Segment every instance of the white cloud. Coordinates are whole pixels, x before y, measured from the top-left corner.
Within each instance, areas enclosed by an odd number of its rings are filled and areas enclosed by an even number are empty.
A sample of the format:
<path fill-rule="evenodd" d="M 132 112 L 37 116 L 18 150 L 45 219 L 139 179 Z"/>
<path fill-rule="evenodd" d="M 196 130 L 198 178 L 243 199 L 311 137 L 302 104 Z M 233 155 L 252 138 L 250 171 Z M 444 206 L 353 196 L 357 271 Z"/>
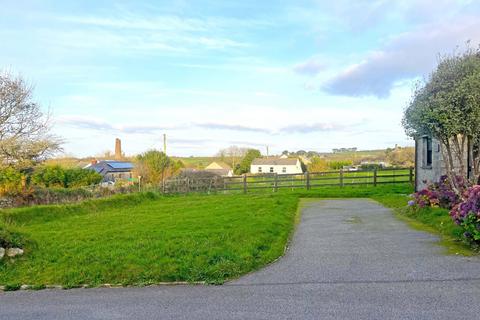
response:
<path fill-rule="evenodd" d="M 387 41 L 383 48 L 372 52 L 361 62 L 349 66 L 326 83 L 325 88 L 328 92 L 334 94 L 356 96 L 373 95 L 384 98 L 388 96 L 395 83 L 400 80 L 413 78 L 427 74 L 433 69 L 437 62 L 438 54 L 451 53 L 458 46 L 462 47 L 469 39 L 476 44 L 480 43 L 480 19 L 463 17 L 452 21 L 444 21 L 440 23 L 425 25 L 414 30 L 393 37 Z"/>

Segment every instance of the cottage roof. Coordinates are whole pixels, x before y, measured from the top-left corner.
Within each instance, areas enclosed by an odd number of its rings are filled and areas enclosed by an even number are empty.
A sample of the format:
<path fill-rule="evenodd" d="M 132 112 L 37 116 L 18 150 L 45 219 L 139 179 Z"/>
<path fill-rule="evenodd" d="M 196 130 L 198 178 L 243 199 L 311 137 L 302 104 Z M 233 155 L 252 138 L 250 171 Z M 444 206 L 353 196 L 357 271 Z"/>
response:
<path fill-rule="evenodd" d="M 208 169 L 226 169 L 231 170 L 231 167 L 227 164 L 221 161 L 215 161 L 211 163 L 205 168 Z"/>
<path fill-rule="evenodd" d="M 96 163 L 88 165 L 85 169 L 90 169 L 96 171 L 96 172 L 101 174 L 105 174 L 109 172 L 131 172 L 134 167 L 133 163 L 125 161 L 107 160 L 101 160 Z"/>
<path fill-rule="evenodd" d="M 286 158 L 274 157 L 270 157 L 268 158 L 257 158 L 253 160 L 252 165 L 295 165 L 297 164 L 298 158 Z"/>

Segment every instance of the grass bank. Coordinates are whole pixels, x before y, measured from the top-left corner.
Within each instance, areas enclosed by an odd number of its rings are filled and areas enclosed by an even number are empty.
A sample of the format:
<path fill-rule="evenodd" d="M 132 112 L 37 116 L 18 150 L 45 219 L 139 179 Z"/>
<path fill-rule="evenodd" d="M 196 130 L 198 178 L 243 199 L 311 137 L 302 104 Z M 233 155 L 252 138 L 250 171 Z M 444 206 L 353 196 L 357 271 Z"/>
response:
<path fill-rule="evenodd" d="M 295 226 L 298 205 L 301 198 L 372 198 L 389 207 L 394 208 L 399 216 L 412 190 L 410 185 L 383 185 L 378 187 L 368 186 L 319 188 L 310 190 L 280 190 L 276 193 L 217 195 L 162 196 L 151 193 L 117 196 L 68 205 L 44 206 L 7 210 L 1 212 L 0 227 L 6 228 L 10 234 L 21 235 L 25 244 L 25 255 L 17 259 L 0 262 L 0 284 L 16 289 L 21 284 L 29 284 L 40 288 L 45 285 L 62 285 L 68 287 L 83 285 L 97 286 L 103 284 L 139 285 L 162 282 L 180 281 L 220 283 L 257 269 L 273 261 L 283 254 L 284 248 Z M 418 222 L 423 228 L 432 227 L 426 231 L 440 232 L 438 221 L 442 220 L 444 225 L 451 224 L 447 215 L 438 215 L 437 223 L 430 221 L 428 216 L 410 217 L 402 212 L 402 218 Z M 451 231 L 445 227 L 442 232 L 447 236 Z"/>

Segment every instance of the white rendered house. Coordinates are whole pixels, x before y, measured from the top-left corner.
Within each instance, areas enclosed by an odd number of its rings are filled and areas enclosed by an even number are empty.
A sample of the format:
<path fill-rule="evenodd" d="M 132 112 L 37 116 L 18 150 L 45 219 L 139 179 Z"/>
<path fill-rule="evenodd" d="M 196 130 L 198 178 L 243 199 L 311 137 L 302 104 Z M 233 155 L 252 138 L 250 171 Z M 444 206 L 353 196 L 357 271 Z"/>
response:
<path fill-rule="evenodd" d="M 274 157 L 269 157 L 267 158 L 258 158 L 254 159 L 251 165 L 250 170 L 251 174 L 269 174 L 275 173 L 280 175 L 283 174 L 303 174 L 303 170 L 301 162 L 298 158 Z"/>

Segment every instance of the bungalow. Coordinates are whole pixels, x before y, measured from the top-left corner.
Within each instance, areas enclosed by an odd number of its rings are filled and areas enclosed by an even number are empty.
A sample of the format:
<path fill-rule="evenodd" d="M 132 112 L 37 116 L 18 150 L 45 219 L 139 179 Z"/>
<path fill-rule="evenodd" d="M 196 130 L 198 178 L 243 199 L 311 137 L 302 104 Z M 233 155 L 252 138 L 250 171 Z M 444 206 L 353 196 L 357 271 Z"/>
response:
<path fill-rule="evenodd" d="M 205 171 L 221 176 L 226 176 L 230 177 L 233 176 L 233 171 L 231 167 L 223 162 L 217 161 L 210 163 L 205 169 Z"/>
<path fill-rule="evenodd" d="M 132 180 L 132 171 L 134 167 L 132 163 L 127 161 L 107 160 L 102 160 L 100 161 L 94 160 L 89 164 L 83 168 L 93 170 L 103 176 L 103 182 L 115 182 L 121 180 Z"/>
<path fill-rule="evenodd" d="M 415 189 L 416 191 L 424 189 L 431 184 L 439 181 L 441 176 L 446 175 L 446 166 L 442 151 L 443 145 L 437 140 L 428 135 L 424 135 L 415 139 Z M 469 176 L 471 173 L 471 164 L 472 162 L 468 154 L 468 147 L 465 145 L 465 153 L 463 159 L 465 168 L 468 168 Z M 456 169 L 461 164 L 457 161 L 455 165 Z"/>
<path fill-rule="evenodd" d="M 297 158 L 289 158 L 285 156 L 278 157 L 258 158 L 254 159 L 251 165 L 250 170 L 251 173 L 260 173 L 258 174 L 267 173 L 288 174 L 302 174 L 303 170 L 301 161 Z"/>

